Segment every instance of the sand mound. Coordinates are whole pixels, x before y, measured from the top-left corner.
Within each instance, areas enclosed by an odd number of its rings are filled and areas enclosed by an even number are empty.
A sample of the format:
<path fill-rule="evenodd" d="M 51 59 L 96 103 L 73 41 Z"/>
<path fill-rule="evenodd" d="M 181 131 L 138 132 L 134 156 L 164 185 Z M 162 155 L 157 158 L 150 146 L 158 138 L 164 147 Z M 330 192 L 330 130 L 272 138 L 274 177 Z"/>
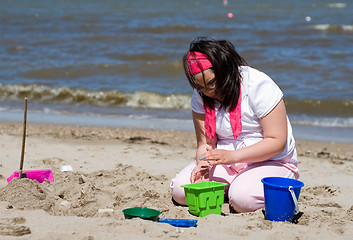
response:
<path fill-rule="evenodd" d="M 156 176 L 152 176 L 145 172 L 133 167 L 120 164 L 113 171 L 99 171 L 88 174 L 84 174 L 77 172 L 54 172 L 55 179 L 54 183 L 45 182 L 41 184 L 34 180 L 24 178 L 20 179 L 16 178 L 11 181 L 7 186 L 0 190 L 0 200 L 10 202 L 9 208 L 15 208 L 23 210 L 28 210 L 41 209 L 55 216 L 73 216 L 92 217 L 106 215 L 111 215 L 115 211 L 118 218 L 122 217 L 121 209 L 137 206 L 156 208 L 162 212 L 166 212 L 170 210 L 173 205 L 169 191 L 169 179 L 162 175 Z"/>

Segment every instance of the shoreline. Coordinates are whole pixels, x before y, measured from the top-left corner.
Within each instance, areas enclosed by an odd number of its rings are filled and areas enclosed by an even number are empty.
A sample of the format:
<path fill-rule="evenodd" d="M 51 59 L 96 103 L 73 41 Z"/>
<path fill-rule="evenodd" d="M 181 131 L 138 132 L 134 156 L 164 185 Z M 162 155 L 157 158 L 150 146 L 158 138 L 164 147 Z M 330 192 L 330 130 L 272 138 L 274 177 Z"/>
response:
<path fill-rule="evenodd" d="M 129 129 L 161 130 L 168 130 L 189 132 L 193 132 L 194 130 L 193 124 L 191 119 L 168 119 L 143 117 L 121 116 L 106 116 L 96 115 L 74 114 L 61 114 L 29 112 L 27 116 L 27 123 L 32 124 L 44 124 L 67 125 L 91 127 L 103 127 Z M 313 126 L 297 124 L 292 124 L 293 132 L 295 139 L 301 140 L 325 142 L 336 143 L 344 143 L 353 144 L 353 127 L 321 126 Z M 0 122 L 13 122 L 19 123 L 23 121 L 23 113 L 19 112 L 0 112 Z"/>

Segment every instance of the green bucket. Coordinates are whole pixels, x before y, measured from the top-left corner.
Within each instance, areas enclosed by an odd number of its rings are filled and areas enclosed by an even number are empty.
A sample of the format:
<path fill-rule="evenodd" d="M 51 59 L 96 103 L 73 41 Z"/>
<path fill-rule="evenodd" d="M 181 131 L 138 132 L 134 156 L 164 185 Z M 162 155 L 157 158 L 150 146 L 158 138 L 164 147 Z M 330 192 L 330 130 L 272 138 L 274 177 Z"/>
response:
<path fill-rule="evenodd" d="M 207 182 L 194 183 L 190 184 L 180 186 L 183 187 L 185 192 L 186 202 L 189 208 L 189 212 L 194 215 L 201 217 L 206 216 L 210 214 L 214 214 L 221 215 L 221 208 L 224 202 L 224 187 L 228 184 L 217 182 L 209 181 Z"/>

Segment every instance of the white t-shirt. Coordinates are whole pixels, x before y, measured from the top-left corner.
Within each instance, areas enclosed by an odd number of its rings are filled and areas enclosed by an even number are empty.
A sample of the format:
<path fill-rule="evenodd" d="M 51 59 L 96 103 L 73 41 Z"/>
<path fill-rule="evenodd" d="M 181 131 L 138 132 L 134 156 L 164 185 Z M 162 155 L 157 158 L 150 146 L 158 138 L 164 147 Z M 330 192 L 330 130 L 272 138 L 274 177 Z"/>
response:
<path fill-rule="evenodd" d="M 242 96 L 241 99 L 241 114 L 242 130 L 237 139 L 234 139 L 229 118 L 229 112 L 223 109 L 219 109 L 220 103 L 216 102 L 215 106 L 216 118 L 216 132 L 218 140 L 217 148 L 221 149 L 232 150 L 251 145 L 256 143 L 264 138 L 262 129 L 260 124 L 259 119 L 265 117 L 279 102 L 282 98 L 283 94 L 279 87 L 274 82 L 271 78 L 264 73 L 248 66 L 244 66 L 239 68 L 242 76 L 241 87 Z M 287 127 L 288 131 L 287 136 L 287 144 L 285 150 L 281 153 L 270 159 L 272 160 L 280 160 L 292 154 L 295 149 L 295 143 L 290 122 L 287 117 Z M 202 97 L 200 95 L 197 90 L 194 90 L 191 102 L 191 107 L 194 112 L 202 114 L 205 114 Z"/>

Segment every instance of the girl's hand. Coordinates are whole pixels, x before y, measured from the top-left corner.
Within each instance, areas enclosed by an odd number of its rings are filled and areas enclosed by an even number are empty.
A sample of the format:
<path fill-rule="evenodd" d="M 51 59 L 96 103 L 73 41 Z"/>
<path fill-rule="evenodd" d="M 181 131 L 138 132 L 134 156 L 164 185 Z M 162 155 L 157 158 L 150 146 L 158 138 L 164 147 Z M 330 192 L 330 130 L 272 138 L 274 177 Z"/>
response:
<path fill-rule="evenodd" d="M 191 183 L 193 183 L 209 181 L 209 165 L 207 162 L 203 161 L 198 161 L 197 165 L 192 172 L 191 175 L 190 179 Z"/>
<path fill-rule="evenodd" d="M 200 160 L 209 164 L 209 166 L 212 166 L 220 164 L 227 165 L 234 163 L 235 163 L 235 161 L 232 157 L 232 154 L 234 151 L 225 150 L 221 149 L 212 149 L 208 147 L 206 148 L 206 152 L 201 156 Z"/>

